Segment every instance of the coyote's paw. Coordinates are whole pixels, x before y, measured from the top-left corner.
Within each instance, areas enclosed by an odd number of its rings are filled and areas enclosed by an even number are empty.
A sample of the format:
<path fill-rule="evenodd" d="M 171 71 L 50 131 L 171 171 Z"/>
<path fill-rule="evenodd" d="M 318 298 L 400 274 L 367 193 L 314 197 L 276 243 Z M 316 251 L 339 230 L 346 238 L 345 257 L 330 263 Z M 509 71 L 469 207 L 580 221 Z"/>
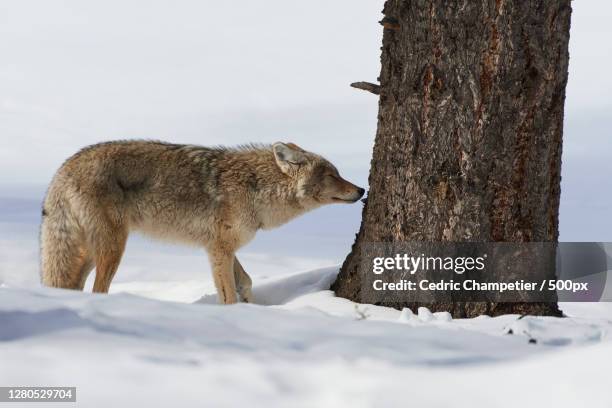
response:
<path fill-rule="evenodd" d="M 238 294 L 239 296 L 240 302 L 247 303 L 253 303 L 253 299 L 251 290 L 249 287 L 248 289 L 244 289 L 239 292 Z"/>

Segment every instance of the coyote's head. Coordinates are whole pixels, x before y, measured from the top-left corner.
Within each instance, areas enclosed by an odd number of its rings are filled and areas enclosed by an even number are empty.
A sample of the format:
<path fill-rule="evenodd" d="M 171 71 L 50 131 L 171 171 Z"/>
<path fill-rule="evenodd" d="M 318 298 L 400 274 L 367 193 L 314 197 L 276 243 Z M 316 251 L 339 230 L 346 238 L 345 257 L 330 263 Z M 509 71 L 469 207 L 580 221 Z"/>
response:
<path fill-rule="evenodd" d="M 365 190 L 342 178 L 335 166 L 325 159 L 318 155 L 304 150 L 292 143 L 279 143 L 273 144 L 273 150 L 276 162 L 283 173 L 296 180 L 298 188 L 298 199 L 306 204 L 310 202 L 314 205 L 337 203 L 354 203 L 364 195 Z"/>

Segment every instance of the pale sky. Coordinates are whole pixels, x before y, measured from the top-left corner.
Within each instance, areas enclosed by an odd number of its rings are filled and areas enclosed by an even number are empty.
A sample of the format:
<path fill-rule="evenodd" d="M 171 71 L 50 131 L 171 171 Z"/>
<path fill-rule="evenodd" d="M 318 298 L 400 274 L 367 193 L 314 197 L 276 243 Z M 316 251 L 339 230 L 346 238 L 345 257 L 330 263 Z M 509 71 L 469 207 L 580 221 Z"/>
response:
<path fill-rule="evenodd" d="M 21 0 L 0 2 L 0 196 L 18 195 L 25 186 L 44 187 L 63 160 L 81 147 L 104 140 L 124 138 L 150 138 L 207 145 L 259 142 L 291 141 L 329 157 L 346 176 L 362 186 L 366 183 L 376 125 L 377 97 L 348 87 L 350 82 L 363 80 L 375 82 L 379 69 L 382 0 L 238 1 L 86 1 L 82 0 L 48 1 Z M 610 116 L 612 112 L 612 5 L 605 1 L 573 1 L 569 82 L 567 90 L 561 213 L 561 240 L 612 240 L 612 195 L 609 191 L 612 147 Z"/>

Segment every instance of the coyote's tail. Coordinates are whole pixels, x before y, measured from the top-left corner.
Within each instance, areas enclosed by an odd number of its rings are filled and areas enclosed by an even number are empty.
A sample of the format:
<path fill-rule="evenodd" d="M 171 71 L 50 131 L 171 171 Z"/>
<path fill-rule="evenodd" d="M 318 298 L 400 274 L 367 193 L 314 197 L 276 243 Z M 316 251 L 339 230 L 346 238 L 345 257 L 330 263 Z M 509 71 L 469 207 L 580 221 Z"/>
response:
<path fill-rule="evenodd" d="M 41 281 L 44 286 L 82 290 L 88 273 L 85 269 L 89 259 L 84 237 L 77 219 L 67 200 L 61 192 L 54 192 L 52 187 L 48 194 L 42 212 L 43 217 L 40 236 L 41 270 Z"/>

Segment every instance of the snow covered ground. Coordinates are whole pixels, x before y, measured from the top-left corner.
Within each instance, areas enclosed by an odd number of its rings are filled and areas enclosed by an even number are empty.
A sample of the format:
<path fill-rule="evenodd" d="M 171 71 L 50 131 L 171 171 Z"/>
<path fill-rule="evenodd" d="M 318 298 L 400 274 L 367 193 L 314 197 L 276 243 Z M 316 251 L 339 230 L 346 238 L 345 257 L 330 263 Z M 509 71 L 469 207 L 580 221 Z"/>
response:
<path fill-rule="evenodd" d="M 612 359 L 612 304 L 562 304 L 568 319 L 509 316 L 454 320 L 444 313 L 432 314 L 422 308 L 417 315 L 382 307 L 359 305 L 334 296 L 327 288 L 338 270 L 334 267 L 257 281 L 254 292 L 257 304 L 215 305 L 212 288 L 200 283 L 117 284 L 110 296 L 43 288 L 0 288 L 0 384 L 76 386 L 78 406 L 95 407 L 118 406 L 216 406 L 325 407 L 434 406 L 500 406 L 610 407 L 609 364 Z M 132 293 L 161 298 L 171 297 L 183 303 L 146 298 Z"/>
<path fill-rule="evenodd" d="M 48 385 L 77 386 L 77 406 L 94 407 L 143 405 L 151 407 L 254 406 L 287 407 L 474 406 L 523 407 L 543 405 L 609 407 L 609 363 L 612 359 L 612 303 L 561 305 L 568 319 L 509 316 L 454 320 L 447 315 L 421 310 L 417 315 L 388 308 L 356 304 L 335 296 L 328 289 L 337 272 L 337 264 L 348 250 L 358 223 L 359 206 L 340 206 L 315 213 L 323 222 L 313 223 L 308 215 L 279 230 L 261 235 L 238 255 L 253 279 L 256 304 L 218 307 L 206 257 L 201 249 L 168 246 L 136 237 L 131 238 L 123 261 L 111 288 L 111 294 L 106 296 L 39 287 L 37 243 L 39 196 L 22 193 L 20 199 L 0 198 L 0 386 Z"/>

